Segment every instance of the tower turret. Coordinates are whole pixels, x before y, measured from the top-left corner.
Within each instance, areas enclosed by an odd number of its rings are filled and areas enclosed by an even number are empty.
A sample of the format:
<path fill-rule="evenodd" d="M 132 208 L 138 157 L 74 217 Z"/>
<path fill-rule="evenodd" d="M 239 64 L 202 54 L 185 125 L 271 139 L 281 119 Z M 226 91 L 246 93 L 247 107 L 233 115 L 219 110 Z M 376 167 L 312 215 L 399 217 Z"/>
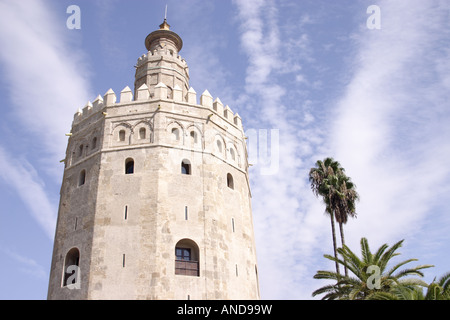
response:
<path fill-rule="evenodd" d="M 205 89 L 198 102 L 196 91 L 190 87 L 186 62 L 177 55 L 182 46 L 181 40 L 164 21 L 159 30 L 151 33 L 146 40 L 148 52 L 138 60 L 134 93 L 127 85 L 118 95 L 111 89 L 75 112 L 67 147 L 48 291 L 48 299 L 259 299 L 259 294 L 255 244 L 253 230 L 246 144 L 241 118 Z"/>
<path fill-rule="evenodd" d="M 150 91 L 150 95 L 154 95 L 154 87 L 159 83 L 164 83 L 168 88 L 168 96 L 171 97 L 173 93 L 173 89 L 177 86 L 182 89 L 184 97 L 189 89 L 189 70 L 186 61 L 179 56 L 179 52 L 181 51 L 183 44 L 181 37 L 170 29 L 170 26 L 165 18 L 164 22 L 160 25 L 160 29 L 152 32 L 145 38 L 145 46 L 148 52 L 139 58 L 136 66 L 135 85 L 135 91 L 145 83 L 148 87 Z"/>

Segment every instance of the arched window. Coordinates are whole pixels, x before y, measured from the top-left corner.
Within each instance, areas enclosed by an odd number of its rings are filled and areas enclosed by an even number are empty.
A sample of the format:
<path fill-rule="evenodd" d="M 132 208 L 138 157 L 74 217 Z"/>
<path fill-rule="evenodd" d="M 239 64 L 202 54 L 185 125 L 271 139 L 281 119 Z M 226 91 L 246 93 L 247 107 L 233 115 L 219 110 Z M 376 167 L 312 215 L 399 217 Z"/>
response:
<path fill-rule="evenodd" d="M 79 265 L 80 257 L 80 253 L 78 249 L 76 248 L 71 248 L 67 253 L 64 261 L 63 274 L 63 286 L 74 284 L 79 280 L 77 276 L 79 276 L 79 274 L 77 274 Z M 74 277 L 70 277 L 74 275 L 76 276 Z"/>
<path fill-rule="evenodd" d="M 217 143 L 217 148 L 220 153 L 222 153 L 222 144 L 220 140 L 217 140 L 216 145 Z"/>
<path fill-rule="evenodd" d="M 92 141 L 92 149 L 95 149 L 97 146 L 97 137 L 94 137 Z"/>
<path fill-rule="evenodd" d="M 230 154 L 233 161 L 237 160 L 236 159 L 235 152 L 233 148 L 230 148 Z"/>
<path fill-rule="evenodd" d="M 125 142 L 125 138 L 126 134 L 125 130 L 120 130 L 119 133 L 119 141 L 123 142 L 124 140 Z"/>
<path fill-rule="evenodd" d="M 182 239 L 176 244 L 175 249 L 175 274 L 179 275 L 194 276 L 199 276 L 199 248 L 197 244 L 193 241 L 189 239 Z"/>
<path fill-rule="evenodd" d="M 195 131 L 191 131 L 190 133 L 191 139 L 191 143 L 193 144 L 197 144 L 198 142 L 198 135 Z"/>
<path fill-rule="evenodd" d="M 180 130 L 177 128 L 173 128 L 171 132 L 172 132 L 173 139 L 177 141 L 181 140 L 180 139 Z"/>
<path fill-rule="evenodd" d="M 187 160 L 183 160 L 181 166 L 181 173 L 185 175 L 191 175 L 191 165 L 189 161 Z"/>
<path fill-rule="evenodd" d="M 85 184 L 86 178 L 86 170 L 82 170 L 79 175 L 78 186 L 81 186 Z"/>
<path fill-rule="evenodd" d="M 146 129 L 144 128 L 140 128 L 139 131 L 139 139 L 146 139 Z"/>
<path fill-rule="evenodd" d="M 229 172 L 227 175 L 227 186 L 232 189 L 234 189 L 234 183 L 232 175 Z"/>
<path fill-rule="evenodd" d="M 82 145 L 80 145 L 79 148 L 78 152 L 78 156 L 80 157 L 84 154 L 83 153 L 84 148 L 83 150 L 84 146 Z"/>
<path fill-rule="evenodd" d="M 133 174 L 134 172 L 134 160 L 132 158 L 128 158 L 125 162 L 125 174 Z"/>

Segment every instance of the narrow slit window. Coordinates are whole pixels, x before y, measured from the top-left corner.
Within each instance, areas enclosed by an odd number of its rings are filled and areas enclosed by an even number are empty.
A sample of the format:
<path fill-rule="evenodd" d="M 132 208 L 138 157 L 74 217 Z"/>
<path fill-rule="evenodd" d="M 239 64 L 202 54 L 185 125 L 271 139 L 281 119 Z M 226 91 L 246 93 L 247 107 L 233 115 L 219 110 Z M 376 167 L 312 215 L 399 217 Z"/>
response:
<path fill-rule="evenodd" d="M 86 180 L 86 170 L 82 170 L 80 173 L 79 177 L 78 186 L 81 186 L 85 184 Z"/>
<path fill-rule="evenodd" d="M 227 185 L 230 189 L 234 189 L 234 181 L 232 176 L 229 172 L 227 175 Z"/>
<path fill-rule="evenodd" d="M 188 218 L 188 208 L 189 207 L 185 206 L 185 219 L 187 222 Z"/>
<path fill-rule="evenodd" d="M 127 220 L 128 216 L 128 206 L 125 206 L 124 213 L 124 220 Z"/>
<path fill-rule="evenodd" d="M 123 259 L 122 263 L 123 265 L 123 269 L 125 266 L 125 254 L 123 254 Z"/>
<path fill-rule="evenodd" d="M 235 223 L 234 218 L 231 219 L 232 227 L 232 231 L 234 234 L 235 230 Z"/>

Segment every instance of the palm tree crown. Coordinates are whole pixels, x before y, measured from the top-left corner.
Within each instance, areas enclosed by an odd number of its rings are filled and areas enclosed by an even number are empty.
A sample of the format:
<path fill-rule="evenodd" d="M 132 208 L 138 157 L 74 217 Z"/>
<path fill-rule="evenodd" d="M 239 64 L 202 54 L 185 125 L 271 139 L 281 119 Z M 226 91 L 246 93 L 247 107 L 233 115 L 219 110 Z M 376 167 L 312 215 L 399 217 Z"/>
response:
<path fill-rule="evenodd" d="M 418 286 L 427 286 L 427 284 L 416 278 L 403 279 L 413 275 L 423 277 L 422 269 L 432 267 L 432 265 L 421 265 L 413 268 L 409 268 L 398 271 L 399 268 L 406 264 L 418 260 L 416 259 L 409 259 L 401 262 L 388 269 L 388 264 L 394 256 L 400 255 L 396 251 L 402 246 L 403 240 L 399 241 L 390 248 L 385 244 L 380 247 L 375 253 L 371 253 L 367 239 L 361 238 L 361 252 L 362 258 L 360 258 L 346 246 L 338 249 L 338 253 L 342 256 L 342 260 L 325 254 L 324 257 L 345 266 L 352 272 L 353 276 L 342 276 L 334 272 L 326 271 L 318 271 L 314 277 L 316 279 L 320 279 L 337 280 L 336 284 L 328 285 L 320 288 L 313 292 L 313 296 L 324 294 L 326 295 L 321 299 L 360 300 L 378 298 L 383 295 L 392 291 L 401 286 L 405 288 L 415 288 Z"/>

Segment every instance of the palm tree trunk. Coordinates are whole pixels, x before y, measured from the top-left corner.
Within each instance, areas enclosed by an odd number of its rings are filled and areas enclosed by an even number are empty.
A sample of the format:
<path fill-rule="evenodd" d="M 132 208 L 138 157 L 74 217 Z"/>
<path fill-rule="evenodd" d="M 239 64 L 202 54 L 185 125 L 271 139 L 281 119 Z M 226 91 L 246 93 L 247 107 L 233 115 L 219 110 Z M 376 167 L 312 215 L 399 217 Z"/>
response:
<path fill-rule="evenodd" d="M 335 231 L 334 214 L 332 211 L 330 215 L 331 221 L 332 235 L 333 243 L 334 255 L 336 259 L 338 258 L 337 255 L 336 236 Z M 340 274 L 339 267 L 339 263 L 336 261 L 335 260 L 336 267 L 336 271 L 339 276 Z"/>
<path fill-rule="evenodd" d="M 339 224 L 341 239 L 342 247 L 344 247 L 345 243 L 343 227 L 343 223 L 341 222 L 339 222 Z M 345 276 L 348 276 L 348 272 L 346 264 L 344 264 Z M 344 263 L 345 261 L 345 255 L 344 257 Z"/>

